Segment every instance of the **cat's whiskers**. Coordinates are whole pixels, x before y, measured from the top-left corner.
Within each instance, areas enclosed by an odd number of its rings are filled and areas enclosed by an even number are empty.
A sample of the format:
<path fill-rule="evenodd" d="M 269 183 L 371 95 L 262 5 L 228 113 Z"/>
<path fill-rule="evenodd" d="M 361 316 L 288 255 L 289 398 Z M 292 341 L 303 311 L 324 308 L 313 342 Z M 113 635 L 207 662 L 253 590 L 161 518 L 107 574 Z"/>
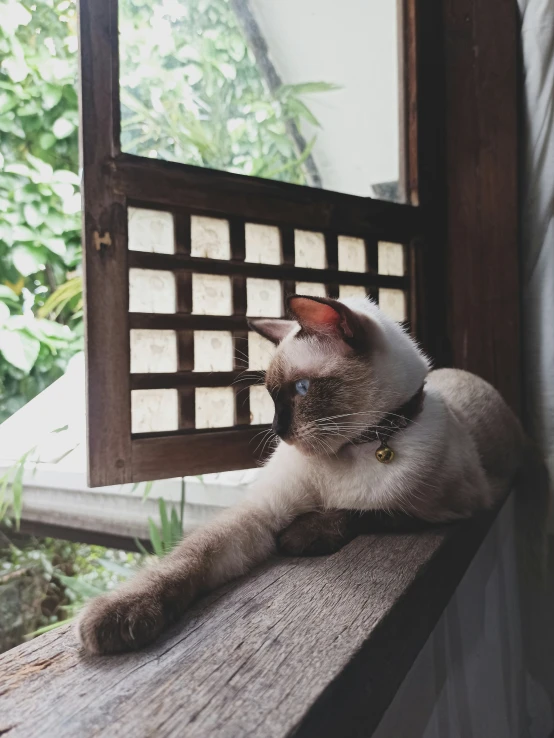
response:
<path fill-rule="evenodd" d="M 323 417 L 316 420 L 315 422 L 321 422 L 327 420 L 333 420 L 337 418 L 343 418 L 352 417 L 358 415 L 376 415 L 378 420 L 382 420 L 385 415 L 402 419 L 410 423 L 417 425 L 421 425 L 422 424 L 414 420 L 393 412 L 389 412 L 383 409 L 384 410 L 372 410 L 355 412 Z M 365 427 L 371 426 L 378 427 L 380 426 L 374 425 L 370 420 Z"/>
<path fill-rule="evenodd" d="M 312 432 L 311 427 L 312 423 L 308 423 L 300 429 L 295 435 L 295 439 L 298 443 L 308 445 L 311 451 L 317 454 L 318 452 L 317 444 L 319 443 L 322 448 L 327 448 L 329 452 L 333 450 L 329 447 L 327 443 L 324 444 L 323 439 L 317 436 Z M 324 454 L 329 456 L 329 453 Z"/>
<path fill-rule="evenodd" d="M 376 411 L 358 411 L 360 412 L 355 412 L 339 414 L 330 416 L 325 416 L 317 419 L 314 422 L 329 420 L 333 420 L 339 418 L 351 417 L 357 415 L 376 414 Z"/>
<path fill-rule="evenodd" d="M 260 456 L 263 456 L 266 447 L 268 443 L 272 441 L 275 434 L 272 429 L 273 428 L 269 428 L 263 431 L 263 435 L 254 452 L 256 454 L 261 445 Z"/>
<path fill-rule="evenodd" d="M 324 439 L 320 437 L 321 438 L 315 438 L 314 441 L 319 444 L 322 448 L 327 458 L 331 458 L 331 453 L 337 458 L 337 453 Z"/>
<path fill-rule="evenodd" d="M 242 355 L 242 356 L 246 362 L 247 361 L 249 360 L 249 357 L 247 353 L 241 350 L 236 346 L 235 346 L 234 350 L 236 355 L 237 354 Z"/>
<path fill-rule="evenodd" d="M 258 348 L 261 348 L 262 352 L 266 355 L 268 364 L 273 357 L 273 353 L 272 349 L 262 343 L 263 344 L 259 344 Z M 247 337 L 234 336 L 235 343 L 237 341 L 245 341 L 249 342 Z M 238 353 L 239 349 L 235 345 L 235 349 Z M 245 356 L 244 352 L 242 352 Z"/>
<path fill-rule="evenodd" d="M 267 436 L 262 448 L 260 455 L 263 457 L 265 453 L 266 449 L 267 446 L 277 441 L 277 436 L 271 430 L 271 433 Z"/>
<path fill-rule="evenodd" d="M 351 425 L 339 425 L 319 426 L 315 429 L 318 433 L 321 432 L 331 433 L 335 432 L 340 433 L 341 431 L 346 432 L 355 432 L 362 435 L 364 431 L 368 430 L 368 426 L 366 424 L 358 425 L 353 424 Z M 372 430 L 386 432 L 391 430 L 389 426 L 374 425 L 370 426 Z"/>
<path fill-rule="evenodd" d="M 269 428 L 263 428 L 259 431 L 252 437 L 251 442 L 252 442 L 259 436 L 268 432 Z"/>
<path fill-rule="evenodd" d="M 339 437 L 344 439 L 346 443 L 342 445 L 345 445 L 352 444 L 354 440 L 340 433 L 329 433 L 327 434 L 323 434 L 324 436 L 331 437 Z M 334 452 L 336 456 L 337 454 L 338 449 Z"/>
<path fill-rule="evenodd" d="M 238 375 L 233 381 L 230 386 L 238 383 L 243 382 L 250 380 L 257 380 L 257 384 L 263 383 L 264 379 L 263 375 L 261 376 L 257 373 L 252 373 L 248 374 L 244 373 L 249 370 L 245 370 Z"/>

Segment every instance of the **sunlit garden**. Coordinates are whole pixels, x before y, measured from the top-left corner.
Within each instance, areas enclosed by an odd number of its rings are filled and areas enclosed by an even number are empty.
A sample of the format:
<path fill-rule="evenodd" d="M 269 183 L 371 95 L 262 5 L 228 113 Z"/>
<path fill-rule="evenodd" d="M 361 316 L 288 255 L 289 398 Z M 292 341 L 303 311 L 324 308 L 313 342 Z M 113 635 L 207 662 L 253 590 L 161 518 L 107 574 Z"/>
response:
<path fill-rule="evenodd" d="M 3 18 L 0 34 L 0 347 L 0 424 L 63 375 L 70 359 L 83 350 L 83 313 L 80 223 L 77 11 L 74 0 L 9 0 L 0 4 Z M 120 2 L 121 55 L 122 148 L 130 153 L 302 184 L 319 184 L 311 155 L 319 124 L 309 106 L 312 96 L 333 92 L 333 84 L 318 80 L 292 85 L 268 84 L 246 42 L 229 0 L 216 0 L 182 3 L 171 0 L 156 4 L 139 0 Z M 30 464 L 37 461 L 31 448 L 0 480 L 0 651 L 72 617 L 85 599 L 118 583 L 148 551 L 136 554 L 51 539 L 35 539 L 18 532 L 25 505 L 24 481 Z M 150 551 L 162 556 L 180 538 L 183 520 L 173 510 L 171 515 L 160 499 L 158 520 L 150 520 Z M 138 491 L 148 494 L 151 484 Z"/>

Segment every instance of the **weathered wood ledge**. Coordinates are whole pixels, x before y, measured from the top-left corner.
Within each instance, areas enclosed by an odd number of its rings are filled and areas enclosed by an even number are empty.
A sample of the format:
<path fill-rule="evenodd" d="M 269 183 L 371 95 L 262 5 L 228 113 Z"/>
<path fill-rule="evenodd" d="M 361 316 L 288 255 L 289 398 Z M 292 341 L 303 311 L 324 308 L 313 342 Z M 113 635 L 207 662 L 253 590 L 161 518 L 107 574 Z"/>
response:
<path fill-rule="evenodd" d="M 0 736 L 11 738 L 90 738 L 94 736 L 218 738 L 306 736 L 370 736 L 437 621 L 491 525 L 493 514 L 465 523 L 412 534 L 385 534 L 361 536 L 335 556 L 316 559 L 275 559 L 252 574 L 202 599 L 176 628 L 154 646 L 142 652 L 113 657 L 85 657 L 80 650 L 71 627 L 60 628 L 0 656 Z"/>

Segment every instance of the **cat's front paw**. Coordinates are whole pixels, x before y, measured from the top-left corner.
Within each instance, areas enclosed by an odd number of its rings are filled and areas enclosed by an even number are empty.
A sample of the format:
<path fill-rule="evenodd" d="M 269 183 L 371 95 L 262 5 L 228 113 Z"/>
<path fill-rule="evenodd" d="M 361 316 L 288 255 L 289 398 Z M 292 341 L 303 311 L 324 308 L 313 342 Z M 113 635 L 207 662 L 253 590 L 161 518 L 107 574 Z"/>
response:
<path fill-rule="evenodd" d="M 157 638 L 166 625 L 162 601 L 150 593 L 137 589 L 100 596 L 89 603 L 77 622 L 78 638 L 88 654 L 113 654 L 142 648 Z"/>

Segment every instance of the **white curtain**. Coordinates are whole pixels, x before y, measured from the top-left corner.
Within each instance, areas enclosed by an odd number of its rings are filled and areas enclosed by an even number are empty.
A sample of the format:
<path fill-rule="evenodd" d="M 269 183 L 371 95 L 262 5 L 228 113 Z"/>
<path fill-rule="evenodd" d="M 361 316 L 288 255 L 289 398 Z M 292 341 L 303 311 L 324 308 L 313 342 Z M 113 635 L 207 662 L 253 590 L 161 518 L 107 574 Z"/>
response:
<path fill-rule="evenodd" d="M 521 194 L 522 200 L 522 261 L 524 376 L 525 380 L 524 411 L 528 429 L 541 448 L 548 462 L 551 477 L 554 481 L 554 0 L 518 0 L 521 22 L 522 63 L 523 69 L 522 106 L 523 141 Z"/>
<path fill-rule="evenodd" d="M 500 513 L 437 624 L 397 692 L 372 738 L 552 738 L 554 726 L 553 712 L 546 687 L 528 672 L 525 644 L 521 637 L 520 604 L 515 549 L 515 517 L 513 495 Z"/>

